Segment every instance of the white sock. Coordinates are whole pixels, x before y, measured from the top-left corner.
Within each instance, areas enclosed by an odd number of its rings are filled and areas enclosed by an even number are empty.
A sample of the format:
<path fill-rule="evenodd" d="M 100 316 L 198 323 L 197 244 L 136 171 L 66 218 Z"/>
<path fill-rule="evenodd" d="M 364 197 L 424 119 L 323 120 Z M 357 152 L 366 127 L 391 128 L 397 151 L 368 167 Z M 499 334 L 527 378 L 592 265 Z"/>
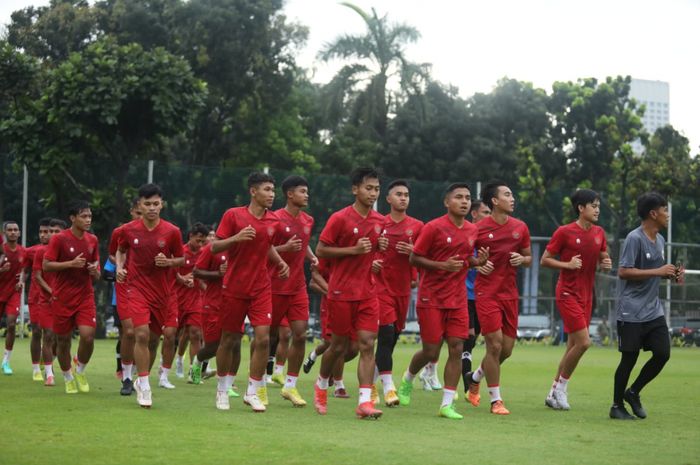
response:
<path fill-rule="evenodd" d="M 488 389 L 491 403 L 501 400 L 500 390 L 500 386 L 499 385 L 496 385 L 492 386 L 488 386 Z"/>
<path fill-rule="evenodd" d="M 438 372 L 438 362 L 431 362 L 429 363 L 430 369 L 430 375 L 432 376 L 436 376 Z"/>
<path fill-rule="evenodd" d="M 273 374 L 283 374 L 284 370 L 284 364 L 279 364 L 275 363 L 274 367 Z"/>
<path fill-rule="evenodd" d="M 76 372 L 78 374 L 83 374 L 86 368 L 86 365 L 88 365 L 81 362 L 79 362 L 77 363 Z"/>
<path fill-rule="evenodd" d="M 559 376 L 559 381 L 557 382 L 556 389 L 562 391 L 566 392 L 568 386 L 569 378 L 566 378 L 562 375 Z"/>
<path fill-rule="evenodd" d="M 226 390 L 231 389 L 234 383 L 235 379 L 235 375 L 232 375 L 228 374 L 224 377 L 226 378 Z"/>
<path fill-rule="evenodd" d="M 32 363 L 33 373 L 39 373 L 41 370 L 40 364 L 38 363 Z"/>
<path fill-rule="evenodd" d="M 256 395 L 258 389 L 265 386 L 265 384 L 263 380 L 264 378 L 260 380 L 255 380 L 254 378 L 250 377 L 249 378 L 248 386 L 247 390 L 246 395 L 250 396 L 252 395 Z"/>
<path fill-rule="evenodd" d="M 372 391 L 370 387 L 362 387 L 360 388 L 359 389 L 359 393 L 358 404 L 360 404 L 371 401 L 371 391 Z"/>
<path fill-rule="evenodd" d="M 375 385 L 380 376 L 380 374 L 376 365 L 375 366 L 374 371 L 373 382 Z"/>
<path fill-rule="evenodd" d="M 4 352 L 3 363 L 6 363 L 10 361 L 11 353 L 12 355 L 12 350 L 8 350 L 6 348 Z"/>
<path fill-rule="evenodd" d="M 295 388 L 298 377 L 299 376 L 295 376 L 288 374 L 287 375 L 286 380 L 284 386 L 284 388 L 289 389 Z"/>
<path fill-rule="evenodd" d="M 553 392 L 556 388 L 558 383 L 559 377 L 558 375 L 553 381 L 549 393 L 550 398 L 553 394 Z"/>
<path fill-rule="evenodd" d="M 409 372 L 408 368 L 404 374 L 403 379 L 410 383 L 413 383 L 414 380 L 416 375 Z"/>
<path fill-rule="evenodd" d="M 338 379 L 340 380 L 334 380 L 334 386 L 336 391 L 340 389 L 345 389 L 343 379 Z"/>
<path fill-rule="evenodd" d="M 456 392 L 454 389 L 450 389 L 444 388 L 443 391 L 443 397 L 442 401 L 441 408 L 447 406 L 452 405 L 455 397 Z"/>
<path fill-rule="evenodd" d="M 74 380 L 73 379 L 73 375 L 70 369 L 69 371 L 64 371 L 62 372 L 65 380 L 68 381 Z"/>
<path fill-rule="evenodd" d="M 53 368 L 52 364 L 45 364 L 44 370 L 45 368 L 45 374 L 47 378 L 50 376 L 54 376 L 53 372 Z"/>
<path fill-rule="evenodd" d="M 160 378 L 162 380 L 168 380 L 168 376 L 170 369 L 170 368 L 161 367 L 161 371 Z"/>
<path fill-rule="evenodd" d="M 315 350 L 312 350 L 308 357 L 311 361 L 315 361 L 318 355 L 317 354 Z"/>
<path fill-rule="evenodd" d="M 380 377 L 382 382 L 384 395 L 385 395 L 391 390 L 396 390 L 393 380 L 391 372 L 385 372 L 387 373 L 380 374 L 379 377 Z"/>
<path fill-rule="evenodd" d="M 221 392 L 225 392 L 228 390 L 227 385 L 227 376 L 217 376 L 217 390 Z"/>
<path fill-rule="evenodd" d="M 127 363 L 122 363 L 122 379 L 125 380 L 129 379 L 130 380 L 132 379 L 133 363 L 125 364 Z"/>
<path fill-rule="evenodd" d="M 141 390 L 151 390 L 150 386 L 149 377 L 147 376 L 138 376 L 138 380 L 137 381 Z"/>
<path fill-rule="evenodd" d="M 195 355 L 192 361 L 192 365 L 195 365 L 199 366 L 203 363 L 198 359 L 197 355 Z"/>
<path fill-rule="evenodd" d="M 176 362 L 178 365 L 182 365 L 184 364 L 183 360 L 183 356 L 179 355 L 177 355 L 176 358 Z M 161 361 L 162 363 L 162 360 Z"/>
<path fill-rule="evenodd" d="M 476 371 L 473 372 L 472 377 L 473 381 L 477 383 L 479 383 L 483 378 L 485 374 L 482 365 L 479 365 L 479 366 Z"/>
<path fill-rule="evenodd" d="M 323 377 L 319 375 L 317 379 L 316 384 L 319 388 L 319 389 L 328 390 L 329 380 L 328 378 L 323 378 Z M 336 385 L 337 387 L 337 381 L 335 381 Z"/>

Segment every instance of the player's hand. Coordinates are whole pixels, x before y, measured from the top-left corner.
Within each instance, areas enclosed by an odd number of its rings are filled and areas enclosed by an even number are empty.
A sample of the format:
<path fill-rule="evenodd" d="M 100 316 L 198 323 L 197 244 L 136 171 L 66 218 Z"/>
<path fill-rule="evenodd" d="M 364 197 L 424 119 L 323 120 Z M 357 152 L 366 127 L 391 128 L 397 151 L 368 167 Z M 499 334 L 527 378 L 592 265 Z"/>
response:
<path fill-rule="evenodd" d="M 186 274 L 188 275 L 183 276 L 183 280 L 186 287 L 191 288 L 193 288 L 195 283 L 194 280 L 193 274 L 192 273 Z"/>
<path fill-rule="evenodd" d="M 94 277 L 99 277 L 100 273 L 99 267 L 99 263 L 97 262 L 92 262 L 87 265 L 87 268 L 90 275 Z"/>
<path fill-rule="evenodd" d="M 116 278 L 117 282 L 122 283 L 126 282 L 127 276 L 127 270 L 123 268 L 118 268 L 116 272 Z"/>
<path fill-rule="evenodd" d="M 86 260 L 83 256 L 82 252 L 72 260 L 69 262 L 71 268 L 82 268 L 86 267 Z"/>
<path fill-rule="evenodd" d="M 157 267 L 168 267 L 170 263 L 168 259 L 161 251 L 155 258 L 154 262 Z"/>
<path fill-rule="evenodd" d="M 684 283 L 685 271 L 685 267 L 681 264 L 681 265 L 676 267 L 675 280 L 677 283 L 682 284 Z"/>
<path fill-rule="evenodd" d="M 317 256 L 313 254 L 310 260 L 310 266 L 314 268 L 315 268 L 318 266 L 319 262 L 319 260 Z"/>
<path fill-rule="evenodd" d="M 418 285 L 418 281 L 416 280 L 411 280 L 410 284 L 410 288 L 413 289 L 415 289 Z"/>
<path fill-rule="evenodd" d="M 396 245 L 396 249 L 399 254 L 410 255 L 413 251 L 413 244 L 412 242 L 408 242 L 398 241 Z"/>
<path fill-rule="evenodd" d="M 579 254 L 572 257 L 570 261 L 567 264 L 568 269 L 571 270 L 577 270 L 582 268 L 582 261 Z"/>
<path fill-rule="evenodd" d="M 478 273 L 483 274 L 481 275 L 487 276 L 491 274 L 495 269 L 493 262 L 490 261 L 490 260 L 486 260 L 488 261 L 483 265 L 477 268 Z"/>
<path fill-rule="evenodd" d="M 389 243 L 389 239 L 385 236 L 386 232 L 384 229 L 381 236 L 378 239 L 378 249 L 381 251 L 385 251 L 388 249 Z"/>
<path fill-rule="evenodd" d="M 676 275 L 676 270 L 677 272 L 675 265 L 671 264 L 667 264 L 657 269 L 658 273 L 659 276 L 663 278 L 674 279 L 675 279 Z"/>
<path fill-rule="evenodd" d="M 510 254 L 510 258 L 509 262 L 511 266 L 516 267 L 520 266 L 524 263 L 525 259 L 522 255 L 516 252 L 511 252 Z"/>
<path fill-rule="evenodd" d="M 447 261 L 443 262 L 443 270 L 450 272 L 459 272 L 464 266 L 464 260 L 459 259 L 460 255 L 451 256 Z"/>
<path fill-rule="evenodd" d="M 0 273 L 3 273 L 9 271 L 11 267 L 11 265 L 9 261 L 8 262 L 6 257 L 5 256 L 5 261 L 1 267 L 0 268 Z"/>
<path fill-rule="evenodd" d="M 302 240 L 295 234 L 284 244 L 283 249 L 284 252 L 299 252 L 302 248 Z"/>
<path fill-rule="evenodd" d="M 609 258 L 605 258 L 600 261 L 600 267 L 602 271 L 604 271 L 608 272 L 612 270 L 612 260 L 608 257 Z"/>
<path fill-rule="evenodd" d="M 284 279 L 288 278 L 290 271 L 288 264 L 283 260 L 281 260 L 278 264 L 279 271 L 278 275 L 279 277 Z"/>
<path fill-rule="evenodd" d="M 477 255 L 477 266 L 482 266 L 486 264 L 490 255 L 490 248 L 488 247 L 482 247 L 478 250 Z"/>
<path fill-rule="evenodd" d="M 219 267 L 219 274 L 220 276 L 224 276 L 225 275 L 228 268 L 228 262 L 223 262 Z"/>
<path fill-rule="evenodd" d="M 362 255 L 368 253 L 372 251 L 372 244 L 370 239 L 366 237 L 361 237 L 358 241 L 355 247 L 355 251 L 356 255 Z"/>
<path fill-rule="evenodd" d="M 21 292 L 24 288 L 25 285 L 23 281 L 22 282 L 21 280 L 16 283 L 15 288 L 16 291 L 20 291 Z"/>
<path fill-rule="evenodd" d="M 237 233 L 234 237 L 234 242 L 240 242 L 253 240 L 256 236 L 256 232 L 254 228 L 250 225 L 248 225 Z"/>
<path fill-rule="evenodd" d="M 379 259 L 374 261 L 373 260 L 371 269 L 375 274 L 379 274 L 381 271 L 383 267 L 383 260 Z"/>

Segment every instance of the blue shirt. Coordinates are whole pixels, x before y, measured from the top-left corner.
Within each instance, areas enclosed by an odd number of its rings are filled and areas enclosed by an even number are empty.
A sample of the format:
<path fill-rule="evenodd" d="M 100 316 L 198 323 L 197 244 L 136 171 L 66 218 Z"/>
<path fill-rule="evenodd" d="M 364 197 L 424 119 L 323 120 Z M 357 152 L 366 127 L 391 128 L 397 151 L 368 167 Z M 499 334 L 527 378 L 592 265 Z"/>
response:
<path fill-rule="evenodd" d="M 108 258 L 103 267 L 104 271 L 111 272 L 116 272 L 116 265 Z M 116 294 L 115 290 L 114 283 L 110 283 L 112 296 L 111 303 L 112 306 L 116 307 L 117 304 L 116 299 Z"/>
<path fill-rule="evenodd" d="M 471 268 L 468 272 L 466 280 L 466 284 L 468 297 L 468 300 L 475 300 L 474 288 L 475 280 L 477 276 L 477 271 L 475 268 Z M 475 250 L 474 256 L 477 258 L 478 254 Z"/>

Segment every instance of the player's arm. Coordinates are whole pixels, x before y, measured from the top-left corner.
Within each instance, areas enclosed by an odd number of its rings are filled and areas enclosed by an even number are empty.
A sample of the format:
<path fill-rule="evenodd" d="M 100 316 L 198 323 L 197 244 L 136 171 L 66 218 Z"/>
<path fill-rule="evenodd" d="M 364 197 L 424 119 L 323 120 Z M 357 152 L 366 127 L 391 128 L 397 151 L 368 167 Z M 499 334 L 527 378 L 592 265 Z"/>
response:
<path fill-rule="evenodd" d="M 288 241 L 283 244 L 278 245 L 274 246 L 278 253 L 297 252 L 302 250 L 302 239 L 298 238 L 295 233 Z"/>
<path fill-rule="evenodd" d="M 115 257 L 116 269 L 116 280 L 121 283 L 126 281 L 127 274 L 127 270 L 125 269 L 126 257 L 126 252 L 123 248 L 119 248 L 116 253 Z"/>
<path fill-rule="evenodd" d="M 328 291 L 328 283 L 318 270 L 314 267 L 312 267 L 311 272 L 311 279 L 309 285 L 310 289 L 315 292 L 324 295 L 326 295 Z"/>
<path fill-rule="evenodd" d="M 373 247 L 370 239 L 366 237 L 359 238 L 355 246 L 345 247 L 337 247 L 331 246 L 319 240 L 316 250 L 316 254 L 319 258 L 330 259 L 341 258 L 349 256 L 363 255 L 372 251 Z"/>
<path fill-rule="evenodd" d="M 48 284 L 43 277 L 42 272 L 41 270 L 33 270 L 35 282 L 39 285 L 42 290 L 48 294 L 52 294 L 52 289 Z"/>
<path fill-rule="evenodd" d="M 509 261 L 511 266 L 518 267 L 530 267 L 532 260 L 531 247 L 528 247 L 520 249 L 520 252 L 511 252 Z"/>
<path fill-rule="evenodd" d="M 307 260 L 314 266 L 318 265 L 318 258 L 314 253 L 310 246 L 307 245 L 307 248 L 305 256 L 306 260 Z"/>
<path fill-rule="evenodd" d="M 239 242 L 249 241 L 254 239 L 256 235 L 255 229 L 250 224 L 237 233 L 227 238 L 221 238 L 217 236 L 215 240 L 212 241 L 211 251 L 214 254 L 229 250 L 233 245 Z"/>
<path fill-rule="evenodd" d="M 603 271 L 609 272 L 612 268 L 612 261 L 608 252 L 606 251 L 601 251 L 599 256 L 599 260 L 598 264 L 600 269 Z"/>
<path fill-rule="evenodd" d="M 270 246 L 268 253 L 268 258 L 273 264 L 279 268 L 279 277 L 283 278 L 287 278 L 289 275 L 289 266 L 282 258 L 279 254 L 274 246 Z"/>
<path fill-rule="evenodd" d="M 667 279 L 675 279 L 677 271 L 676 266 L 672 264 L 666 264 L 661 267 L 653 269 L 644 269 L 620 267 L 618 271 L 618 276 L 620 279 L 632 281 L 639 281 L 655 277 L 659 277 Z"/>
<path fill-rule="evenodd" d="M 572 257 L 570 261 L 567 262 L 559 260 L 557 257 L 548 250 L 546 248 L 540 260 L 540 264 L 544 267 L 560 270 L 574 270 L 582 268 L 582 261 L 579 254 Z"/>
<path fill-rule="evenodd" d="M 472 255 L 467 258 L 470 267 L 478 268 L 484 266 L 488 261 L 489 256 L 490 252 L 490 247 L 483 248 L 485 247 L 480 247 L 477 252 L 476 256 Z"/>
<path fill-rule="evenodd" d="M 460 259 L 459 255 L 452 256 L 447 261 L 437 261 L 431 260 L 423 256 L 416 254 L 414 250 L 409 256 L 409 261 L 411 265 L 421 268 L 431 270 L 454 272 L 460 271 L 465 265 L 465 261 Z"/>
<path fill-rule="evenodd" d="M 48 272 L 59 272 L 70 269 L 76 268 L 78 269 L 86 267 L 86 260 L 83 255 L 83 253 L 81 253 L 72 260 L 60 262 L 56 261 L 51 261 L 45 258 L 44 259 L 42 266 L 43 271 Z"/>
<path fill-rule="evenodd" d="M 202 269 L 195 267 L 193 271 L 193 274 L 195 278 L 206 281 L 215 281 L 221 279 L 224 275 L 226 271 L 217 270 L 213 271 Z M 226 264 L 221 265 L 225 266 Z"/>

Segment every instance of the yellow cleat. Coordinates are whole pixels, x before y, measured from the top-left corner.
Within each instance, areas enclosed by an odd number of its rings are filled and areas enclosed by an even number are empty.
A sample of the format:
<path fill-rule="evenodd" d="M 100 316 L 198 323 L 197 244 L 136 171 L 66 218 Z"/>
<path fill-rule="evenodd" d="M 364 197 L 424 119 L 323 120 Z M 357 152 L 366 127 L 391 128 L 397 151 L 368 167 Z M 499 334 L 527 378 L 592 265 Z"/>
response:
<path fill-rule="evenodd" d="M 267 388 L 266 386 L 258 389 L 256 395 L 257 393 L 257 396 L 264 406 L 269 406 L 269 402 Z"/>
<path fill-rule="evenodd" d="M 33 381 L 37 381 L 40 382 L 44 381 L 41 371 L 37 371 L 39 372 L 33 372 L 33 376 L 32 377 Z"/>
<path fill-rule="evenodd" d="M 379 402 L 379 397 L 377 389 L 375 384 L 373 384 L 371 388 L 371 400 L 372 404 L 376 407 L 376 406 Z"/>
<path fill-rule="evenodd" d="M 271 381 L 276 385 L 280 386 L 284 386 L 285 382 L 285 377 L 284 375 L 280 373 L 276 373 L 271 376 Z"/>
<path fill-rule="evenodd" d="M 393 407 L 398 406 L 400 402 L 396 390 L 389 390 L 385 396 L 384 397 L 385 405 L 388 407 Z"/>
<path fill-rule="evenodd" d="M 284 399 L 288 400 L 292 403 L 294 407 L 303 407 L 307 405 L 307 403 L 300 395 L 296 388 L 283 388 L 281 391 L 281 395 Z"/>
<path fill-rule="evenodd" d="M 78 391 L 82 393 L 88 393 L 90 390 L 88 382 L 84 373 L 82 374 L 78 374 L 76 373 L 74 377 L 77 384 Z"/>
<path fill-rule="evenodd" d="M 71 379 L 70 381 L 66 380 L 65 383 L 65 390 L 67 394 L 77 394 L 78 392 L 78 387 L 75 379 Z"/>

